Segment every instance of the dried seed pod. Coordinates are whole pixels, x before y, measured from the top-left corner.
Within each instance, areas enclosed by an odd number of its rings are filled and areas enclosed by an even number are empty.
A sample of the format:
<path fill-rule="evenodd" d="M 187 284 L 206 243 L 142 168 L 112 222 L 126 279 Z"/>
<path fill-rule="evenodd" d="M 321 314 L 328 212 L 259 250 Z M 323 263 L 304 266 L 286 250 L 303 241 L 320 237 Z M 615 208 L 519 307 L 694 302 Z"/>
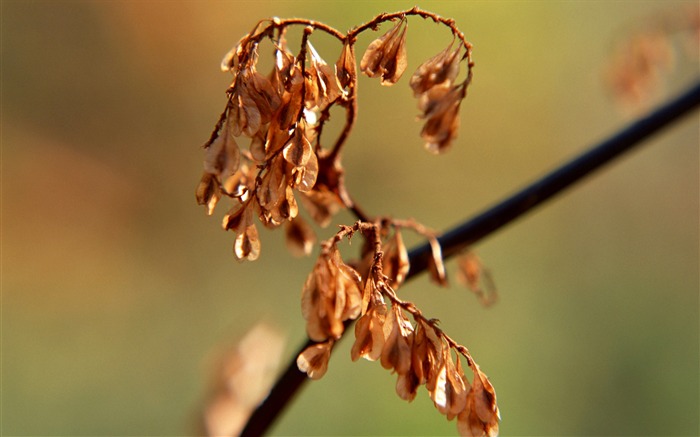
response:
<path fill-rule="evenodd" d="M 389 279 L 390 284 L 394 289 L 402 284 L 410 268 L 408 253 L 402 238 L 400 230 L 397 228 L 394 232 L 393 236 L 386 245 L 384 252 L 384 257 L 383 272 Z"/>
<path fill-rule="evenodd" d="M 426 142 L 426 149 L 437 154 L 447 150 L 451 143 L 456 137 L 459 126 L 459 109 L 461 101 L 465 97 L 466 84 L 452 86 L 446 82 L 428 89 L 419 99 L 419 108 L 423 113 L 421 117 L 426 120 L 420 135 Z"/>
<path fill-rule="evenodd" d="M 400 375 L 408 373 L 411 366 L 411 352 L 413 328 L 401 311 L 397 305 L 393 305 L 385 322 L 385 335 L 386 339 L 381 356 L 381 363 L 384 368 L 393 370 Z"/>
<path fill-rule="evenodd" d="M 355 57 L 354 44 L 351 44 L 346 41 L 343 46 L 340 57 L 336 63 L 336 69 L 338 81 L 342 89 L 348 88 L 354 81 L 356 77 L 356 62 Z"/>
<path fill-rule="evenodd" d="M 412 369 L 404 374 L 399 374 L 396 384 L 396 391 L 401 399 L 411 402 L 416 396 L 418 387 L 420 386 L 420 382 L 418 378 L 412 368 Z"/>
<path fill-rule="evenodd" d="M 292 254 L 296 256 L 308 256 L 311 252 L 316 241 L 316 235 L 308 224 L 299 215 L 292 220 L 287 221 L 285 231 L 286 229 L 286 241 L 287 247 Z"/>
<path fill-rule="evenodd" d="M 261 126 L 262 122 L 262 117 L 260 111 L 253 98 L 250 94 L 250 90 L 244 80 L 243 81 L 239 75 L 230 97 L 229 106 L 230 115 L 232 118 L 232 135 L 237 136 L 244 134 L 249 137 L 253 137 L 257 133 Z"/>
<path fill-rule="evenodd" d="M 196 189 L 196 198 L 198 205 L 207 205 L 207 215 L 212 215 L 216 205 L 220 199 L 222 194 L 219 186 L 214 175 L 210 173 L 205 172 L 202 177 Z"/>
<path fill-rule="evenodd" d="M 315 97 L 312 99 L 307 99 L 306 105 L 310 108 L 316 106 L 320 108 L 325 108 L 339 97 L 341 93 L 340 85 L 334 71 L 320 56 L 310 42 L 306 42 L 311 57 L 311 61 L 308 70 L 311 80 L 313 89 L 315 90 Z"/>
<path fill-rule="evenodd" d="M 297 357 L 297 366 L 299 370 L 306 373 L 312 379 L 320 379 L 326 373 L 333 343 L 332 341 L 326 341 L 328 342 L 318 343 L 308 347 Z"/>
<path fill-rule="evenodd" d="M 418 97 L 438 84 L 446 83 L 452 85 L 459 72 L 459 68 L 460 58 L 458 57 L 459 49 L 452 50 L 453 41 L 446 49 L 429 59 L 419 66 L 414 74 L 411 78 L 409 84 L 413 91 L 415 97 Z"/>
<path fill-rule="evenodd" d="M 459 256 L 457 263 L 458 267 L 457 274 L 457 280 L 477 296 L 480 302 L 485 306 L 491 305 L 497 301 L 498 297 L 498 292 L 488 269 L 485 268 L 477 255 L 472 252 L 467 252 Z"/>
<path fill-rule="evenodd" d="M 260 249 L 260 242 L 256 226 L 252 223 L 252 219 L 251 222 L 242 232 L 237 235 L 234 245 L 234 253 L 237 259 L 241 260 L 245 259 L 250 261 L 254 261 L 259 257 Z"/>
<path fill-rule="evenodd" d="M 240 164 L 240 151 L 233 135 L 233 118 L 230 110 L 216 138 L 205 151 L 204 171 L 212 174 L 216 176 L 220 184 L 224 184 L 226 180 L 237 172 Z"/>
<path fill-rule="evenodd" d="M 355 336 L 356 338 L 351 351 L 351 357 L 353 361 L 363 358 L 371 361 L 375 361 L 380 358 L 383 348 L 385 340 L 383 327 L 387 311 L 386 305 L 382 303 L 371 306 L 367 312 L 357 320 L 355 327 Z"/>
<path fill-rule="evenodd" d="M 360 68 L 363 73 L 370 77 L 381 77 L 381 84 L 388 86 L 392 85 L 397 82 L 405 70 L 407 63 L 407 58 L 405 44 L 407 22 L 404 17 L 391 29 L 385 34 L 371 43 L 366 50 L 360 63 Z"/>
<path fill-rule="evenodd" d="M 307 333 L 313 341 L 322 341 L 328 338 L 340 338 L 344 330 L 343 320 L 359 316 L 359 274 L 343 262 L 336 247 L 322 252 L 312 271 L 307 278 L 302 291 L 302 315 L 307 321 Z"/>
<path fill-rule="evenodd" d="M 305 135 L 304 130 L 302 125 L 306 123 L 300 123 L 300 126 L 297 126 L 293 135 L 288 143 L 283 147 L 283 155 L 286 161 L 296 168 L 304 167 L 310 159 L 310 155 L 314 153 L 311 145 Z"/>
<path fill-rule="evenodd" d="M 441 247 L 437 239 L 438 238 L 430 237 L 429 241 L 431 249 L 431 257 L 429 260 L 429 272 L 433 281 L 441 286 L 446 286 L 448 285 Z"/>

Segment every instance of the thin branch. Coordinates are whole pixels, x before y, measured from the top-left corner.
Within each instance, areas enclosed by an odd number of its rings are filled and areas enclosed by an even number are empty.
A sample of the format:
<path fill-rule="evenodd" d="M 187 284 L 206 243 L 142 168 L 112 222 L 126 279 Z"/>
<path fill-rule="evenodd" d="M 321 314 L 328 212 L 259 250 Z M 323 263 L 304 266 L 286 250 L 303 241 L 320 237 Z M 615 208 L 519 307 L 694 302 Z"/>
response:
<path fill-rule="evenodd" d="M 646 116 L 641 118 L 610 138 L 503 201 L 482 213 L 445 233 L 439 239 L 445 260 L 513 221 L 628 151 L 641 144 L 646 139 L 691 111 L 700 105 L 700 81 L 685 93 Z M 252 414 L 241 434 L 245 436 L 256 436 L 263 435 L 308 378 L 306 374 L 298 370 L 296 363 L 297 354 L 272 388 L 268 396 Z M 414 249 L 409 253 L 410 269 L 407 279 L 426 271 L 431 248 L 428 243 Z M 300 348 L 298 354 L 315 342 L 309 341 Z"/>

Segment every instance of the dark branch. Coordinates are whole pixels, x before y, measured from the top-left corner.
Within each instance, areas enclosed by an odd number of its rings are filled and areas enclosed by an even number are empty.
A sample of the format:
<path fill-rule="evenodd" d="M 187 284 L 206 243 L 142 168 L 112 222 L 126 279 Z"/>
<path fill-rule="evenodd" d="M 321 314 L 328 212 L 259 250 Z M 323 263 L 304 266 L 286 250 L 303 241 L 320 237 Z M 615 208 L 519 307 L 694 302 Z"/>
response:
<path fill-rule="evenodd" d="M 439 238 L 444 258 L 447 259 L 518 218 L 631 149 L 641 144 L 644 140 L 678 119 L 700 105 L 700 82 L 697 82 L 689 91 L 635 122 L 615 135 L 520 191 L 470 220 L 463 223 L 445 233 Z M 241 435 L 246 436 L 260 436 L 274 423 L 276 418 L 307 379 L 307 375 L 297 369 L 295 355 L 285 372 L 278 379 L 267 397 L 258 407 L 251 416 Z M 428 243 L 409 252 L 410 267 L 408 279 L 425 271 L 431 251 Z M 299 353 L 314 343 L 309 341 L 299 349 Z"/>

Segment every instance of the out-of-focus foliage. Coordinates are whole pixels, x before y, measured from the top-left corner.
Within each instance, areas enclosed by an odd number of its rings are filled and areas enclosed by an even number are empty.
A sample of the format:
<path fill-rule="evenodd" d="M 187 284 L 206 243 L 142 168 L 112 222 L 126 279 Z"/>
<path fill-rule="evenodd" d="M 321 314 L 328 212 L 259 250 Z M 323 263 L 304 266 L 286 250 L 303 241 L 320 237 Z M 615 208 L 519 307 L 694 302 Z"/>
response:
<path fill-rule="evenodd" d="M 288 359 L 305 334 L 298 297 L 314 259 L 289 258 L 281 235 L 260 231 L 265 250 L 254 265 L 233 262 L 231 243 L 195 203 L 193 184 L 201 174 L 202 145 L 223 105 L 229 77 L 219 72 L 220 57 L 261 18 L 303 16 L 346 30 L 378 13 L 414 6 L 405 2 L 252 2 L 175 2 L 3 1 L 2 18 L 2 433 L 10 435 L 180 435 L 191 432 L 206 386 L 209 354 L 263 318 L 288 334 Z M 502 435 L 694 434 L 698 432 L 698 161 L 698 118 L 697 113 L 649 141 L 648 145 L 553 202 L 481 243 L 477 249 L 498 284 L 499 302 L 486 310 L 464 289 L 435 290 L 423 277 L 400 290 L 456 338 L 464 341 L 498 390 Z M 604 72 L 618 41 L 638 32 L 632 23 L 677 10 L 697 11 L 697 2 L 435 2 L 420 6 L 454 18 L 474 46 L 474 79 L 461 110 L 461 133 L 444 156 L 429 156 L 423 150 L 415 100 L 405 76 L 389 89 L 360 76 L 358 124 L 344 151 L 348 187 L 369 213 L 412 217 L 438 230 L 453 225 L 621 127 L 629 120 L 605 87 Z M 273 430 L 275 435 L 454 434 L 454 426 L 435 413 L 426 395 L 408 405 L 394 394 L 395 377 L 376 365 L 349 362 L 350 342 L 336 345 L 325 377 L 308 385 Z M 450 42 L 431 38 L 432 23 L 415 23 L 406 35 L 408 72 Z M 698 63 L 686 57 L 688 46 L 676 42 L 674 70 L 660 99 L 678 92 L 698 74 Z M 331 40 L 313 43 L 320 54 L 340 52 Z M 351 216 L 339 214 L 338 222 L 351 223 Z"/>

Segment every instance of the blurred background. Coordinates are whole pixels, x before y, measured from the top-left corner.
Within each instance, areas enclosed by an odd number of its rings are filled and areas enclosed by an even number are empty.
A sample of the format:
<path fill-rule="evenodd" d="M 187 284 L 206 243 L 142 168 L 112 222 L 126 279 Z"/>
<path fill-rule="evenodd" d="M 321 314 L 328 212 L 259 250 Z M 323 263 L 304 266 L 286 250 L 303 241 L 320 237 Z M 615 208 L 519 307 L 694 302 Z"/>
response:
<path fill-rule="evenodd" d="M 60 1 L 2 1 L 2 435 L 193 435 L 216 357 L 260 320 L 275 327 L 286 339 L 282 362 L 288 362 L 306 337 L 298 298 L 314 259 L 290 258 L 281 232 L 262 231 L 262 256 L 254 263 L 236 263 L 232 253 L 233 235 L 220 229 L 224 207 L 208 218 L 193 195 L 201 174 L 204 144 L 223 108 L 230 76 L 219 71 L 220 58 L 261 18 L 298 16 L 321 21 L 344 31 L 382 12 L 411 8 L 415 2 L 361 1 Z M 697 112 L 648 141 L 645 146 L 474 247 L 495 277 L 501 298 L 495 306 L 482 308 L 472 294 L 456 284 L 440 290 L 421 277 L 400 291 L 431 317 L 439 318 L 446 332 L 467 347 L 494 384 L 502 414 L 501 435 L 697 435 L 699 426 L 698 116 Z M 414 218 L 435 229 L 446 229 L 478 212 L 628 124 L 633 113 L 617 105 L 603 79 L 617 44 L 655 21 L 698 14 L 698 2 L 491 2 L 427 1 L 418 5 L 453 19 L 474 45 L 475 77 L 461 112 L 462 129 L 450 153 L 436 157 L 423 150 L 407 76 L 389 89 L 363 77 L 359 85 L 360 116 L 344 156 L 349 191 L 369 213 Z M 337 345 L 325 378 L 308 384 L 270 431 L 274 435 L 455 435 L 457 427 L 436 411 L 423 388 L 414 403 L 403 402 L 394 392 L 395 377 L 375 363 L 349 361 L 350 340 Z M 673 39 L 674 68 L 650 105 L 679 93 L 698 76 L 697 46 L 681 38 Z M 408 22 L 408 74 L 450 42 L 449 33 L 415 17 Z M 340 47 L 311 37 L 324 59 L 334 63 Z M 376 35 L 364 33 L 357 44 L 359 54 Z M 341 213 L 334 223 L 352 223 L 352 216 Z"/>

